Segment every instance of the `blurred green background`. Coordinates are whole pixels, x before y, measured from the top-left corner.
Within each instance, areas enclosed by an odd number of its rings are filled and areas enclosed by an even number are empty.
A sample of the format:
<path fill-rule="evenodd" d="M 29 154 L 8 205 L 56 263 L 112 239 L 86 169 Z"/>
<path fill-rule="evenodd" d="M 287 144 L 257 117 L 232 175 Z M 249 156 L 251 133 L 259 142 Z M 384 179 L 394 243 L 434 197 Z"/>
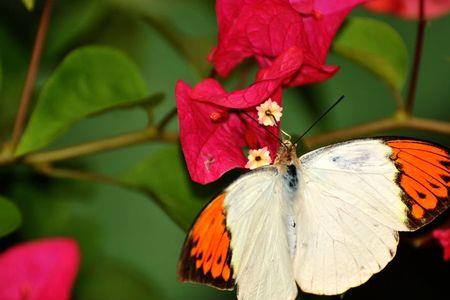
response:
<path fill-rule="evenodd" d="M 148 195 L 113 186 L 52 179 L 39 175 L 24 167 L 0 167 L 0 193 L 17 203 L 23 215 L 23 223 L 20 229 L 0 242 L 2 249 L 19 241 L 46 236 L 73 235 L 82 247 L 83 262 L 72 299 L 233 299 L 234 294 L 196 285 L 179 283 L 176 279 L 176 266 L 185 233 Z M 205 57 L 215 42 L 217 32 L 213 0 L 58 0 L 55 4 L 35 91 L 34 101 L 55 68 L 70 51 L 84 45 L 107 45 L 123 51 L 136 63 L 151 93 L 163 92 L 166 98 L 153 112 L 157 121 L 174 106 L 174 84 L 180 78 L 193 85 L 210 72 Z M 327 83 L 287 91 L 284 98 L 284 130 L 297 135 L 308 127 L 317 115 L 343 93 L 347 99 L 312 131 L 318 133 L 370 121 L 392 114 L 395 109 L 395 102 L 388 86 L 364 68 L 332 52 L 327 62 L 341 66 L 341 70 Z M 19 0 L 2 0 L 0 4 L 0 62 L 2 82 L 0 92 L 0 143 L 9 137 L 20 96 L 43 2 L 38 0 L 33 11 L 28 12 Z M 149 143 L 73 160 L 65 165 L 117 176 L 126 176 L 135 165 L 148 164 L 148 169 L 135 176 L 144 181 L 146 174 L 162 189 L 189 189 L 190 194 L 205 201 L 232 178 L 233 174 L 211 187 L 203 187 L 190 183 L 180 153 L 172 147 L 159 143 Z M 396 293 L 407 295 L 411 299 L 436 296 L 445 288 L 439 280 L 450 275 L 437 249 L 413 250 L 410 246 L 402 244 L 396 261 L 367 284 L 346 293 L 346 298 L 359 299 L 377 298 Z M 428 24 L 414 115 L 450 122 L 450 17 L 443 17 Z M 50 148 L 58 148 L 143 128 L 147 125 L 147 113 L 139 108 L 130 108 L 90 117 L 79 122 L 52 144 Z M 410 68 L 417 24 L 384 16 L 376 16 L 357 8 L 351 16 L 370 16 L 389 23 L 399 32 L 407 47 Z M 450 146 L 450 137 L 409 130 L 399 130 L 385 133 L 420 137 Z M 174 172 L 185 186 L 171 185 L 174 181 L 161 179 Z M 177 125 L 174 120 L 168 128 L 176 131 Z M 416 267 L 412 269 L 411 262 L 418 261 Z"/>

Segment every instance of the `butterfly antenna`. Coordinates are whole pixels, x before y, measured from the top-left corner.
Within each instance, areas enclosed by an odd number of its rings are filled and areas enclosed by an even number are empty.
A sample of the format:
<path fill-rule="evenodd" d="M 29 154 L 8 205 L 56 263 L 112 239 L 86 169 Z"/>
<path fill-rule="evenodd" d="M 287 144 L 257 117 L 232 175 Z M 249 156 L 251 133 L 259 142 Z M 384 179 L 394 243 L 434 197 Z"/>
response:
<path fill-rule="evenodd" d="M 294 145 L 298 143 L 316 124 L 320 121 L 336 106 L 346 97 L 343 95 L 341 96 L 340 96 L 338 100 L 323 113 L 303 134 L 293 143 Z"/>
<path fill-rule="evenodd" d="M 282 140 L 276 135 L 264 126 L 261 127 L 273 137 L 277 140 L 278 140 L 281 145 L 285 146 Z M 244 113 L 246 116 L 253 120 L 257 124 L 261 126 L 261 125 L 258 120 L 257 120 L 253 117 L 247 112 L 244 110 L 240 110 L 240 112 Z M 274 125 L 278 127 L 276 123 Z"/>
<path fill-rule="evenodd" d="M 281 129 L 279 129 L 281 133 L 285 136 L 288 141 L 290 141 L 292 137 L 290 136 L 292 135 L 290 135 L 286 132 L 280 128 Z"/>

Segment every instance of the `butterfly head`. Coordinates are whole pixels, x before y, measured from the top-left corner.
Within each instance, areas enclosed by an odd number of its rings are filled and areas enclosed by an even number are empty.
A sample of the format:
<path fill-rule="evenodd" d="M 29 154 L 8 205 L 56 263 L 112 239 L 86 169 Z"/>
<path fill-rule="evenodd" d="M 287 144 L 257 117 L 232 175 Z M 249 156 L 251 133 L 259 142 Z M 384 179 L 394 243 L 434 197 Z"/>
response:
<path fill-rule="evenodd" d="M 294 144 L 289 140 L 284 140 L 280 146 L 274 164 L 277 165 L 283 165 L 298 164 L 298 159 L 296 149 L 296 144 Z"/>

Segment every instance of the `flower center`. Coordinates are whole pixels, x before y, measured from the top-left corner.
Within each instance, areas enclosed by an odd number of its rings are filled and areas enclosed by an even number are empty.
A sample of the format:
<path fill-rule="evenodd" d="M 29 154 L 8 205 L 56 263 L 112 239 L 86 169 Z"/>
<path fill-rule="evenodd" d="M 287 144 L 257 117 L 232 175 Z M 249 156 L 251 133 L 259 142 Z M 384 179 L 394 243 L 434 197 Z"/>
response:
<path fill-rule="evenodd" d="M 30 298 L 31 288 L 29 284 L 28 283 L 24 283 L 20 288 L 20 299 L 22 300 L 26 300 Z"/>
<path fill-rule="evenodd" d="M 226 113 L 219 112 L 215 111 L 217 112 L 212 112 L 209 117 L 212 121 L 212 122 L 216 123 L 224 121 L 226 118 Z"/>
<path fill-rule="evenodd" d="M 322 12 L 321 12 L 317 10 L 313 10 L 312 14 L 315 19 L 317 20 L 321 20 L 323 17 L 323 16 Z"/>
<path fill-rule="evenodd" d="M 256 156 L 255 159 L 255 161 L 261 161 L 262 158 L 260 156 Z"/>

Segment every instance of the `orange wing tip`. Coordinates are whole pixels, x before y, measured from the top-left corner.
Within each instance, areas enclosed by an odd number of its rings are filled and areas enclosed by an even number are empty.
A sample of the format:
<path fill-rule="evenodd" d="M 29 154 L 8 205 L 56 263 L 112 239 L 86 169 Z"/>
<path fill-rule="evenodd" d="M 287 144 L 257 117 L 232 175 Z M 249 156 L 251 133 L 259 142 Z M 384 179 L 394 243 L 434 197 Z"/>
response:
<path fill-rule="evenodd" d="M 231 265 L 231 259 L 232 253 L 230 245 L 230 234 L 226 226 L 225 210 L 223 206 L 223 202 L 225 198 L 225 194 L 221 194 L 212 200 L 202 211 L 197 218 L 189 233 L 184 244 L 180 260 L 178 266 L 178 277 L 181 282 L 192 282 L 206 284 L 219 289 L 230 290 L 234 288 L 235 284 L 233 276 L 233 269 Z"/>
<path fill-rule="evenodd" d="M 422 207 L 416 204 L 413 204 L 412 207 L 411 212 L 412 216 L 416 219 L 420 219 L 424 217 L 425 211 Z"/>
<path fill-rule="evenodd" d="M 416 229 L 430 222 L 442 212 L 450 205 L 450 152 L 445 147 L 423 141 L 408 139 L 393 139 L 384 141 L 392 150 L 391 159 L 395 164 L 398 170 L 397 183 L 404 193 L 402 200 L 409 207 L 408 218 L 408 224 L 411 229 Z"/>
<path fill-rule="evenodd" d="M 437 154 L 446 157 L 450 156 L 449 155 L 448 150 L 447 150 L 442 146 L 428 142 L 424 141 L 409 139 L 401 139 L 395 140 L 395 139 L 387 142 L 388 145 L 392 148 L 404 149 L 417 150 Z"/>

